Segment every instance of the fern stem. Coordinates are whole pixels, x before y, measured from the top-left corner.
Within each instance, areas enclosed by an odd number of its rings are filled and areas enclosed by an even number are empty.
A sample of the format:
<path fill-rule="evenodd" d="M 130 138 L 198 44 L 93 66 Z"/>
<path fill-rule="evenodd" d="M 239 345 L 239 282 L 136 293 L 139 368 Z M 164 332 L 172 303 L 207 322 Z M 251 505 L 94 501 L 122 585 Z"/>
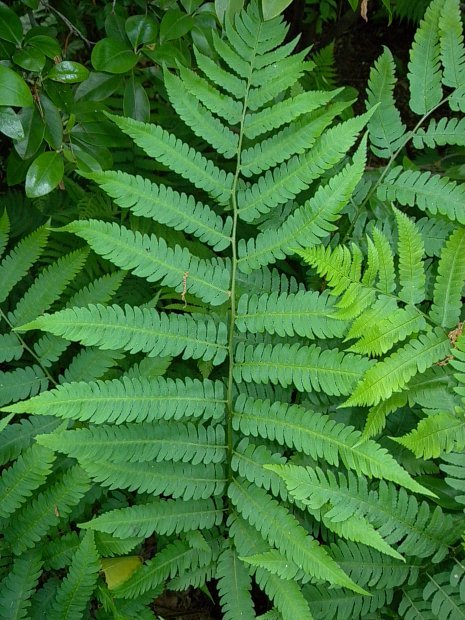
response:
<path fill-rule="evenodd" d="M 40 359 L 37 355 L 27 344 L 18 332 L 14 332 L 16 336 L 25 350 L 35 359 L 47 378 L 55 387 L 58 383 L 52 376 L 46 368 L 42 363 Z M 3 310 L 0 309 L 0 317 L 3 318 L 10 328 L 10 330 L 14 328 L 13 324 L 9 321 Z"/>
<path fill-rule="evenodd" d="M 233 454 L 233 428 L 232 423 L 233 417 L 234 355 L 234 335 L 236 316 L 236 279 L 238 258 L 237 249 L 237 227 L 238 221 L 237 188 L 241 167 L 241 154 L 244 135 L 244 127 L 246 114 L 248 106 L 248 99 L 249 93 L 252 83 L 252 77 L 254 66 L 254 60 L 257 54 L 255 46 L 251 58 L 244 97 L 244 103 L 240 122 L 236 166 L 231 193 L 231 204 L 233 211 L 233 223 L 231 235 L 232 259 L 230 293 L 230 310 L 228 344 L 228 362 L 227 409 L 226 431 L 227 439 L 227 479 L 230 484 L 233 478 L 233 473 L 231 467 L 231 462 Z M 260 25 L 257 32 L 256 42 L 258 40 L 261 29 Z"/>
<path fill-rule="evenodd" d="M 341 243 L 344 244 L 351 235 L 360 214 L 379 186 L 402 150 L 414 136 L 417 131 L 426 120 L 439 108 L 447 102 L 453 93 L 452 93 L 442 100 L 419 120 L 413 129 L 406 133 L 402 142 L 398 149 L 393 153 L 380 176 L 373 186 L 368 192 L 365 198 L 356 209 L 356 212 L 352 222 L 343 237 Z"/>

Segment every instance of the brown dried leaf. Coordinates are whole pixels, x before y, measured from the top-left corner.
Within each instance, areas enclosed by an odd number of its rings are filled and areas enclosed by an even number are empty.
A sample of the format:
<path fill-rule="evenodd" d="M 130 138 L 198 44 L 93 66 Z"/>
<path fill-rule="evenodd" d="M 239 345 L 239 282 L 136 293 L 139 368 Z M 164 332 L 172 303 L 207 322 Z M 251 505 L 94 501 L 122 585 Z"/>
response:
<path fill-rule="evenodd" d="M 362 18 L 367 22 L 368 20 L 367 12 L 368 8 L 368 0 L 362 0 L 361 2 L 360 9 L 360 13 Z"/>

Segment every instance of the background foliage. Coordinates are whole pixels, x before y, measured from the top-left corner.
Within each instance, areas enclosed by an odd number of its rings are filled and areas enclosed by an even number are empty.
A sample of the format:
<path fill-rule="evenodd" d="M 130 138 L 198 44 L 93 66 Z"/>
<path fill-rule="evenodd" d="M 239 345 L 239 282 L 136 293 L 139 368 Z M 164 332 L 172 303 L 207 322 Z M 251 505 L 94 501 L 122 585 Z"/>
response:
<path fill-rule="evenodd" d="M 218 2 L 58 3 L 25 0 L 0 7 L 0 130 L 2 134 L 4 187 L 0 209 L 0 463 L 0 618 L 154 618 L 165 593 L 202 589 L 211 599 L 214 618 L 465 618 L 463 531 L 465 448 L 465 343 L 462 300 L 465 281 L 464 168 L 465 53 L 461 7 L 457 0 L 369 2 L 367 18 L 384 28 L 390 19 L 409 21 L 416 29 L 406 70 L 386 47 L 373 66 L 358 103 L 353 90 L 338 84 L 332 44 L 313 52 L 291 37 L 280 15 L 287 2 Z M 292 26 L 308 23 L 315 33 L 364 12 L 363 3 L 324 1 L 288 5 Z"/>

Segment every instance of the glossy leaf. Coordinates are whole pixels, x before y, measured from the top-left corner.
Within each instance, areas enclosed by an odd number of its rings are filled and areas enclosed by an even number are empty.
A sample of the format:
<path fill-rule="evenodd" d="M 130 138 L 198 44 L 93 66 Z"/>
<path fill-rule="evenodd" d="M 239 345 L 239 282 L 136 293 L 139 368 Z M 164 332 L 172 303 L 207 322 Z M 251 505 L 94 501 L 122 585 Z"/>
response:
<path fill-rule="evenodd" d="M 89 73 L 88 69 L 78 62 L 68 61 L 62 61 L 53 66 L 47 77 L 52 80 L 63 83 L 70 83 L 70 84 L 83 82 L 88 77 Z"/>
<path fill-rule="evenodd" d="M 128 18 L 125 23 L 125 30 L 128 38 L 134 48 L 136 48 L 144 44 L 155 42 L 158 32 L 158 24 L 153 19 L 146 15 L 135 15 Z"/>
<path fill-rule="evenodd" d="M 20 120 L 12 108 L 8 107 L 3 107 L 5 108 L 0 108 L 0 132 L 9 137 L 16 140 L 22 139 L 24 136 L 24 131 Z"/>
<path fill-rule="evenodd" d="M 24 79 L 14 71 L 0 64 L 0 106 L 12 106 L 29 107 L 33 105 L 33 100 L 32 95 Z"/>
<path fill-rule="evenodd" d="M 125 73 L 134 67 L 138 60 L 138 56 L 123 42 L 113 38 L 105 38 L 96 43 L 92 51 L 91 61 L 94 68 L 98 71 L 102 71 L 114 74 L 120 74 Z"/>
<path fill-rule="evenodd" d="M 20 117 L 24 132 L 24 138 L 15 143 L 15 150 L 22 159 L 28 159 L 35 155 L 39 148 L 43 139 L 45 127 L 41 116 L 36 106 L 32 108 L 26 108 L 21 111 Z"/>
<path fill-rule="evenodd" d="M 38 156 L 31 165 L 26 176 L 26 195 L 30 198 L 36 198 L 47 194 L 57 187 L 63 177 L 64 171 L 64 166 L 62 158 L 58 153 L 52 152 L 47 152 Z"/>

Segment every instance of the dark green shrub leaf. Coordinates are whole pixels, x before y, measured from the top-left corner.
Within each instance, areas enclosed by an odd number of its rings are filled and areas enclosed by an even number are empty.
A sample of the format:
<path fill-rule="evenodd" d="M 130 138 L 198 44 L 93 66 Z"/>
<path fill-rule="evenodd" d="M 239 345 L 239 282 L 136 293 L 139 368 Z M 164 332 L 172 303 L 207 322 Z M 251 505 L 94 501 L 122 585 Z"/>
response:
<path fill-rule="evenodd" d="M 152 19 L 145 15 L 135 15 L 128 18 L 125 23 L 125 29 L 127 36 L 134 48 L 136 48 L 140 45 L 155 42 L 158 32 L 158 24 Z"/>
<path fill-rule="evenodd" d="M 91 72 L 86 80 L 79 85 L 75 93 L 75 100 L 77 101 L 84 98 L 88 101 L 102 101 L 112 95 L 121 83 L 120 78 L 116 75 L 105 73 Z"/>
<path fill-rule="evenodd" d="M 139 57 L 123 42 L 113 38 L 104 38 L 97 43 L 92 51 L 91 60 L 93 67 L 98 71 L 104 71 L 109 73 L 118 74 L 125 73 L 134 67 Z"/>
<path fill-rule="evenodd" d="M 25 49 L 19 50 L 13 55 L 12 59 L 15 64 L 28 71 L 35 72 L 40 72 L 43 68 L 45 64 L 46 59 L 44 54 L 40 50 L 29 47 Z"/>
<path fill-rule="evenodd" d="M 55 152 L 47 152 L 38 156 L 31 165 L 26 176 L 26 195 L 30 198 L 36 198 L 47 194 L 57 187 L 63 177 L 64 171 L 64 165 L 61 155 Z"/>
<path fill-rule="evenodd" d="M 12 43 L 18 44 L 22 41 L 23 30 L 21 22 L 19 18 L 14 11 L 9 8 L 2 2 L 0 5 L 0 38 Z"/>
<path fill-rule="evenodd" d="M 15 143 L 15 150 L 22 159 L 29 159 L 37 152 L 42 142 L 45 128 L 40 114 L 36 106 L 32 108 L 26 108 L 21 111 L 20 116 L 24 132 L 24 138 Z"/>
<path fill-rule="evenodd" d="M 194 22 L 191 17 L 177 10 L 168 10 L 165 14 L 160 25 L 160 41 L 163 42 L 178 39 L 183 36 L 192 29 Z"/>
<path fill-rule="evenodd" d="M 18 140 L 24 138 L 24 133 L 23 128 L 21 122 L 16 114 L 12 108 L 7 107 L 3 108 L 0 108 L 0 132 L 4 134 L 13 139 Z"/>
<path fill-rule="evenodd" d="M 47 77 L 52 80 L 63 83 L 77 83 L 82 82 L 88 77 L 89 73 L 88 69 L 78 62 L 64 61 L 53 66 Z"/>
<path fill-rule="evenodd" d="M 33 105 L 33 101 L 31 93 L 25 81 L 14 71 L 0 64 L 0 105 L 5 106 L 13 106 L 28 107 Z"/>
<path fill-rule="evenodd" d="M 56 39 L 46 35 L 35 35 L 30 38 L 26 37 L 27 44 L 39 50 L 47 57 L 53 60 L 54 58 L 59 57 L 61 53 L 61 49 L 59 44 Z"/>
<path fill-rule="evenodd" d="M 146 92 L 143 86 L 139 83 L 135 81 L 133 75 L 127 82 L 124 92 L 123 107 L 124 115 L 145 122 L 149 122 L 150 118 L 150 103 Z"/>
<path fill-rule="evenodd" d="M 45 125 L 45 131 L 44 138 L 52 149 L 60 149 L 63 141 L 63 126 L 61 116 L 59 110 L 51 100 L 44 95 L 40 95 L 40 101 L 44 117 Z"/>

